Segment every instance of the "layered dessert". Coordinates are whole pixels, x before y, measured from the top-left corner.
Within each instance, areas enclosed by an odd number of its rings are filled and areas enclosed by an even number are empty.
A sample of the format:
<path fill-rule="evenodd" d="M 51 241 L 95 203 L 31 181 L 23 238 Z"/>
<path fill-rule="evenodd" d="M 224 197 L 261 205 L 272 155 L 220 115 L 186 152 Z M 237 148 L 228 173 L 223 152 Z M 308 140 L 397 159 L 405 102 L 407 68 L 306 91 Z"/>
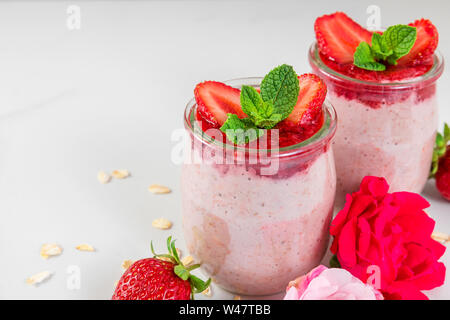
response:
<path fill-rule="evenodd" d="M 328 228 L 332 215 L 336 183 L 335 169 L 331 143 L 336 127 L 335 109 L 325 102 L 326 87 L 320 78 L 312 74 L 297 76 L 290 66 L 283 65 L 271 71 L 264 79 L 256 78 L 239 79 L 223 83 L 212 81 L 200 83 L 195 90 L 195 98 L 188 104 L 185 114 L 185 126 L 190 138 L 191 156 L 184 165 L 182 170 L 183 226 L 185 239 L 190 252 L 217 284 L 232 292 L 249 295 L 266 295 L 282 292 L 290 280 L 307 272 L 321 261 L 328 244 Z M 248 134 L 240 138 L 233 135 L 233 131 L 240 131 Z"/>
<path fill-rule="evenodd" d="M 320 17 L 315 21 L 315 31 L 317 42 L 310 48 L 309 59 L 314 73 L 323 78 L 328 87 L 328 98 L 336 109 L 338 117 L 338 128 L 334 142 L 334 147 L 337 175 L 337 189 L 338 203 L 342 203 L 345 195 L 357 190 L 362 178 L 366 176 L 377 176 L 386 178 L 393 192 L 398 191 L 420 192 L 426 183 L 430 169 L 438 120 L 438 109 L 436 97 L 436 81 L 443 72 L 443 61 L 441 56 L 435 51 L 438 43 L 438 33 L 436 28 L 429 20 L 421 19 L 407 25 L 397 25 L 388 28 L 384 31 L 370 32 L 355 22 L 342 12 Z"/>

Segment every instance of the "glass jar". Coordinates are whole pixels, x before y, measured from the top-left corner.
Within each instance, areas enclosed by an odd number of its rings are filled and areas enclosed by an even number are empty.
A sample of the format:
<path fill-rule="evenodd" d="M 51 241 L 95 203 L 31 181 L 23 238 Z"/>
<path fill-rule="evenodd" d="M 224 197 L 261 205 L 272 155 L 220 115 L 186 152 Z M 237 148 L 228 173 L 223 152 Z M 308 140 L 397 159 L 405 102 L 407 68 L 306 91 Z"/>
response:
<path fill-rule="evenodd" d="M 438 124 L 438 106 L 436 96 L 436 82 L 442 73 L 444 65 L 442 56 L 437 52 L 434 57 L 434 64 L 428 72 L 421 76 L 407 80 L 392 83 L 363 81 L 346 76 L 328 67 L 321 59 L 316 42 L 309 50 L 309 61 L 313 71 L 325 81 L 328 89 L 327 97 L 335 107 L 338 117 L 338 129 L 333 144 L 337 176 L 337 204 L 342 205 L 346 194 L 356 191 L 364 176 L 373 176 L 384 177 L 390 185 L 390 192 L 402 191 L 421 192 L 428 178 Z"/>
<path fill-rule="evenodd" d="M 193 98 L 188 104 L 185 111 L 185 127 L 189 141 L 188 154 L 182 169 L 182 197 L 184 237 L 189 251 L 218 285 L 231 292 L 247 295 L 267 295 L 282 292 L 286 287 L 288 282 L 309 271 L 320 263 L 327 248 L 335 194 L 336 178 L 331 142 L 336 129 L 336 116 L 333 107 L 327 102 L 323 105 L 324 125 L 315 135 L 299 144 L 283 148 L 262 149 L 236 146 L 212 139 L 199 128 L 200 123 L 196 119 L 196 104 Z M 262 78 L 247 78 L 228 81 L 228 85 L 239 88 L 243 85 L 259 86 Z"/>

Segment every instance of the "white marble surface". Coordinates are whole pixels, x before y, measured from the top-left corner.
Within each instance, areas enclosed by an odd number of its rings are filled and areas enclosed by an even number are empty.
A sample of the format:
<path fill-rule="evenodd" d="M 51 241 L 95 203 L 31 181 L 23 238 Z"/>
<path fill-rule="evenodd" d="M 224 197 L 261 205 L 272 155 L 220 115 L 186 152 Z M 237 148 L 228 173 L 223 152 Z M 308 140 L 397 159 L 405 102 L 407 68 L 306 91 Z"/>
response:
<path fill-rule="evenodd" d="M 165 239 L 170 233 L 179 239 L 179 248 L 184 249 L 180 220 L 179 166 L 171 162 L 171 133 L 182 126 L 182 113 L 196 83 L 208 79 L 223 80 L 246 76 L 260 76 L 276 64 L 289 63 L 300 73 L 309 71 L 306 56 L 308 47 L 313 40 L 313 21 L 316 16 L 342 9 L 363 23 L 366 19 L 366 8 L 372 1 L 307 2 L 172 1 L 88 2 L 0 2 L 0 218 L 0 298 L 51 299 L 108 299 L 112 295 L 114 283 L 121 275 L 121 262 L 125 259 L 137 259 L 150 255 L 149 242 L 153 239 L 157 248 L 163 249 Z M 407 8 L 404 2 L 377 1 L 381 8 L 383 25 L 402 23 L 424 16 L 433 20 L 439 28 L 441 37 L 440 49 L 446 57 L 450 56 L 450 21 L 446 15 L 450 10 L 450 3 L 446 1 L 409 1 Z M 432 203 L 429 213 L 436 219 L 438 231 L 450 233 L 450 205 L 440 199 L 433 185 L 429 183 L 423 195 Z M 99 170 L 109 171 L 122 168 L 132 171 L 132 178 L 101 186 L 95 178 Z M 441 121 L 450 121 L 448 68 L 440 80 Z M 45 261 L 39 255 L 40 244 L 56 241 L 65 249 L 62 255 Z M 66 25 L 68 4 L 77 4 L 81 10 L 81 30 L 69 30 Z M 51 279 L 37 288 L 25 284 L 25 277 L 43 270 L 55 272 Z M 80 289 L 70 290 L 67 285 L 69 266 L 76 266 L 81 272 Z M 152 220 L 162 215 L 175 222 L 171 231 L 159 231 L 151 227 Z M 166 184 L 174 190 L 170 195 L 154 196 L 146 188 L 153 183 Z M 444 286 L 431 292 L 430 298 L 450 299 L 450 280 Z M 95 253 L 77 252 L 73 246 L 86 242 L 98 248 Z M 229 294 L 215 287 L 213 298 L 232 298 Z M 450 267 L 450 252 L 442 260 Z"/>

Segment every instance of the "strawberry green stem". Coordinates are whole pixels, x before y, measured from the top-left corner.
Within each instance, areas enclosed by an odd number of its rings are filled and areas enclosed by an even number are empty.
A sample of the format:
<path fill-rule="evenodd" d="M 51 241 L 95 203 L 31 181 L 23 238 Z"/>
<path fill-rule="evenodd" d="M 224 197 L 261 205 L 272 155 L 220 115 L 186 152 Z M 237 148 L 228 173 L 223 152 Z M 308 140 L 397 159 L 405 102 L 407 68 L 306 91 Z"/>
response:
<path fill-rule="evenodd" d="M 207 289 L 211 282 L 210 277 L 206 282 L 195 276 L 190 273 L 192 271 L 200 267 L 200 264 L 195 264 L 188 267 L 184 266 L 179 257 L 175 245 L 176 240 L 172 240 L 170 235 L 167 240 L 167 244 L 168 254 L 156 254 L 152 242 L 151 243 L 151 251 L 156 259 L 162 257 L 169 259 L 174 265 L 174 273 L 184 281 L 189 281 L 191 288 L 191 299 L 194 300 L 194 294 L 202 292 Z"/>

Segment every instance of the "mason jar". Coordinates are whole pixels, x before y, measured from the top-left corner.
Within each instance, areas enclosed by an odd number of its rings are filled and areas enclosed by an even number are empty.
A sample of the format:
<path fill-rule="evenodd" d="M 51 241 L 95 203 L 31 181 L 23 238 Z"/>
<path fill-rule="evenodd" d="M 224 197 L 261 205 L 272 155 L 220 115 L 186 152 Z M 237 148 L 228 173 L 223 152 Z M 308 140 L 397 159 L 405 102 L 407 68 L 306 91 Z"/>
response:
<path fill-rule="evenodd" d="M 332 217 L 336 183 L 336 176 L 331 142 L 335 134 L 337 121 L 334 109 L 327 101 L 323 106 L 324 123 L 317 133 L 305 141 L 288 147 L 276 148 L 273 138 L 275 134 L 271 134 L 271 142 L 268 149 L 236 146 L 219 139 L 212 139 L 218 130 L 211 134 L 205 133 L 196 117 L 196 102 L 193 98 L 186 107 L 184 121 L 188 139 L 187 158 L 182 169 L 182 214 L 184 237 L 189 251 L 218 285 L 231 292 L 246 295 L 266 295 L 278 293 L 285 289 L 288 282 L 309 271 L 320 263 L 328 246 L 330 221 Z M 246 78 L 224 82 L 231 86 L 239 88 L 244 84 L 258 88 L 262 78 Z"/>
<path fill-rule="evenodd" d="M 444 63 L 441 55 L 436 52 L 431 69 L 421 76 L 394 82 L 376 82 L 354 79 L 331 69 L 322 61 L 316 42 L 309 50 L 309 61 L 314 73 L 324 80 L 328 89 L 327 97 L 335 108 L 338 116 L 338 129 L 333 144 L 337 176 L 337 203 L 342 204 L 346 194 L 357 191 L 363 177 L 368 176 L 384 177 L 390 185 L 390 192 L 405 191 L 420 193 L 424 187 L 429 175 L 438 122 L 438 106 L 436 94 L 436 82 L 443 72 Z"/>

